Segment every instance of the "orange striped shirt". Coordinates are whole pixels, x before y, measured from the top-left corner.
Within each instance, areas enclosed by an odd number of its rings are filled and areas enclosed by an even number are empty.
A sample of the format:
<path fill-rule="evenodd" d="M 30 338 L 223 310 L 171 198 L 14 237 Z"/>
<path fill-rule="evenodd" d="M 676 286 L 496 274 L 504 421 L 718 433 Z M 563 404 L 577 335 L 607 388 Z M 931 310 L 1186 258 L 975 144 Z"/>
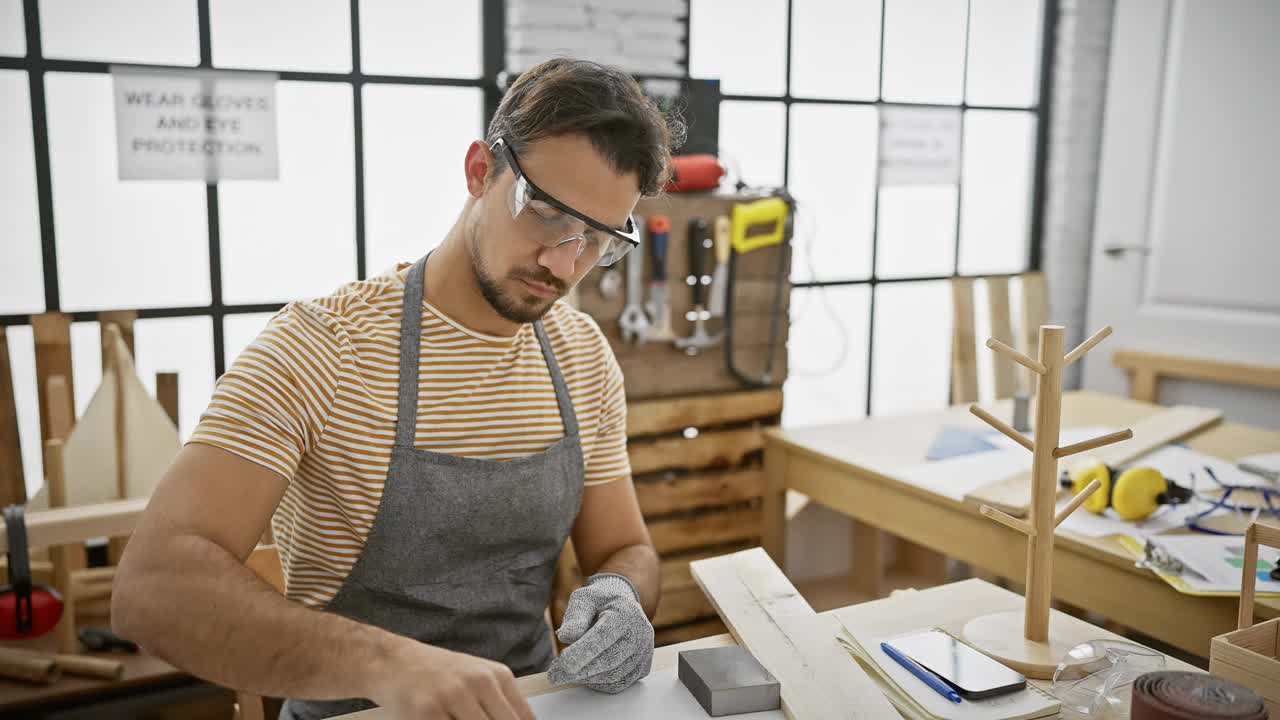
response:
<path fill-rule="evenodd" d="M 209 406 L 190 440 L 222 448 L 283 475 L 290 482 L 272 522 L 290 597 L 311 606 L 322 606 L 335 595 L 364 546 L 380 501 L 394 440 L 399 370 L 399 337 L 407 264 L 400 264 L 393 272 L 345 285 L 330 296 L 286 305 L 218 381 Z M 541 452 L 565 434 L 550 375 L 532 324 L 522 325 L 514 337 L 490 336 L 467 329 L 424 302 L 416 438 L 418 448 L 462 456 L 502 461 Z M 605 337 L 591 317 L 558 301 L 542 319 L 579 421 L 588 486 L 630 476 L 626 445 L 626 408 L 622 373 Z"/>

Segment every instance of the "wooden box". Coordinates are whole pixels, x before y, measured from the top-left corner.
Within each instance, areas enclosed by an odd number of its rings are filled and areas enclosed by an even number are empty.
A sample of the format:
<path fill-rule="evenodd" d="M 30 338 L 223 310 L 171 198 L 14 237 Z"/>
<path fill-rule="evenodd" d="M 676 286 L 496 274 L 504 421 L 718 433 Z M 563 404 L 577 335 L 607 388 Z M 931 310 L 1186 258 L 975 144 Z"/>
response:
<path fill-rule="evenodd" d="M 1259 544 L 1280 549 L 1280 529 L 1254 522 L 1248 529 L 1245 538 L 1244 568 L 1238 621 L 1239 629 L 1216 637 L 1212 640 L 1209 670 L 1211 674 L 1234 681 L 1250 688 L 1263 697 L 1270 716 L 1280 718 L 1280 617 L 1253 625 L 1254 592 L 1256 584 L 1257 550 Z"/>

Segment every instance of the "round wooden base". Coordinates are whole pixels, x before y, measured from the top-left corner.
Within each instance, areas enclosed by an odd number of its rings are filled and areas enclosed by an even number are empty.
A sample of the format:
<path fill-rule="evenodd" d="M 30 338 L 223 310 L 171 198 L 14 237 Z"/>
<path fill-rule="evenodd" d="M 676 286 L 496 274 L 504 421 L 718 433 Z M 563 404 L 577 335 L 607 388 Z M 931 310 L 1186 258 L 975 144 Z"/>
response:
<path fill-rule="evenodd" d="M 1030 678 L 1051 680 L 1058 665 L 1064 660 L 1069 650 L 1077 645 L 1098 638 L 1098 631 L 1088 624 L 1062 613 L 1052 611 L 1047 642 L 1027 641 L 1024 636 L 1024 612 L 1020 610 L 982 616 L 969 621 L 963 629 L 964 641 L 976 649 Z"/>

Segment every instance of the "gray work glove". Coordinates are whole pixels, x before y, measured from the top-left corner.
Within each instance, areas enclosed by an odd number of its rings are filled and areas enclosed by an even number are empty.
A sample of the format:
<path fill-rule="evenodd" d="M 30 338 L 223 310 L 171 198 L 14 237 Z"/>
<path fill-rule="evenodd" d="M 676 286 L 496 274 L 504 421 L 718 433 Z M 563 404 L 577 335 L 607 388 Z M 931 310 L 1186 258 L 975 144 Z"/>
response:
<path fill-rule="evenodd" d="M 549 680 L 554 684 L 579 683 L 597 691 L 613 694 L 623 691 L 650 672 L 654 645 L 654 630 L 639 602 L 639 594 L 625 576 L 609 573 L 600 573 L 590 577 L 586 585 L 571 594 L 557 638 L 569 646 L 552 663 L 548 671 Z"/>

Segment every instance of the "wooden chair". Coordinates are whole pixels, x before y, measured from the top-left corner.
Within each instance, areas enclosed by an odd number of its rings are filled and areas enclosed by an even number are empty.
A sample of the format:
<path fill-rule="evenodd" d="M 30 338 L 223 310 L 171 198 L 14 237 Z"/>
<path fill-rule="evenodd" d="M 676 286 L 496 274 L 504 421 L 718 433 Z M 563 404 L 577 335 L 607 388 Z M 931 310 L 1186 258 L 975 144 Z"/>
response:
<path fill-rule="evenodd" d="M 1044 322 L 1046 313 L 1044 279 L 1040 272 L 1022 273 L 1021 327 L 1014 331 L 1009 286 L 1010 276 L 993 276 L 981 278 L 959 277 L 950 280 L 953 303 L 951 386 L 950 400 L 953 405 L 976 402 L 979 398 L 979 373 L 976 329 L 975 282 L 983 282 L 987 288 L 990 336 L 1012 347 L 1034 354 L 1038 343 L 1038 328 Z M 853 567 L 861 591 L 873 597 L 882 597 L 888 589 L 885 566 L 886 534 L 873 527 L 853 521 Z M 897 537 L 891 573 L 930 585 L 942 584 L 948 579 L 948 562 L 944 555 Z M 1008 398 L 1020 390 L 1030 394 L 1035 386 L 1029 371 L 1022 370 L 1009 361 L 998 359 L 993 362 L 993 386 L 996 398 Z M 976 575 L 993 582 L 995 577 L 977 571 Z"/>
<path fill-rule="evenodd" d="M 1188 356 L 1124 349 L 1119 349 L 1112 355 L 1112 362 L 1114 366 L 1128 372 L 1131 380 L 1130 390 L 1132 399 L 1158 404 L 1160 382 L 1162 378 L 1175 378 L 1280 390 L 1280 366 L 1268 366 Z"/>

